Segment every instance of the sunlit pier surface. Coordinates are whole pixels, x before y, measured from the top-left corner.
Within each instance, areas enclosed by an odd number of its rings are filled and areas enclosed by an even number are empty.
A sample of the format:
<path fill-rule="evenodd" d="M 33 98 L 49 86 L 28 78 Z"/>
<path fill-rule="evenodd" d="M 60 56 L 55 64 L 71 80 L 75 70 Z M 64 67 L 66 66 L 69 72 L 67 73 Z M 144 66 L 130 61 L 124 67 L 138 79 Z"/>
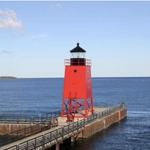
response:
<path fill-rule="evenodd" d="M 58 116 L 57 118 L 52 118 L 54 119 L 53 126 L 49 127 L 45 126 L 45 130 L 44 128 L 44 124 L 40 131 L 34 134 L 34 133 L 23 138 L 16 141 L 10 141 L 12 142 L 1 147 L 0 148 L 2 150 L 44 150 L 48 148 L 50 149 L 59 150 L 63 147 L 67 145 L 68 146 L 75 142 L 76 141 L 87 138 L 93 135 L 98 132 L 100 132 L 107 128 L 113 124 L 119 122 L 125 118 L 126 118 L 127 114 L 127 110 L 124 104 L 120 104 L 115 106 L 101 107 L 94 107 L 94 113 L 92 114 L 88 117 L 84 119 L 81 118 L 79 119 L 74 120 L 74 122 L 66 122 L 66 118 Z"/>

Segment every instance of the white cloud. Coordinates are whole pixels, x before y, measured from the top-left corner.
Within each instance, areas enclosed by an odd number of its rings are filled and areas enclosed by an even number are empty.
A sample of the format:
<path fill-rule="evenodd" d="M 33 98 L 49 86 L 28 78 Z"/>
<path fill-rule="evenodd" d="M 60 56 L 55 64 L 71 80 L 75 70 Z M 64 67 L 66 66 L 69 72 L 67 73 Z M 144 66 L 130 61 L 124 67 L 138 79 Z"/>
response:
<path fill-rule="evenodd" d="M 32 40 L 39 39 L 47 38 L 49 36 L 46 34 L 35 34 L 37 35 L 33 35 L 29 38 Z"/>
<path fill-rule="evenodd" d="M 2 54 L 11 54 L 13 52 L 6 50 L 1 50 L 0 52 L 0 56 Z"/>
<path fill-rule="evenodd" d="M 53 9 L 58 8 L 63 8 L 62 4 L 60 3 L 52 3 L 48 6 L 50 6 L 50 8 L 55 8 Z"/>
<path fill-rule="evenodd" d="M 0 10 L 0 28 L 22 28 L 23 27 L 22 22 L 18 19 L 15 11 L 13 10 L 7 10 L 3 11 L 5 10 Z"/>

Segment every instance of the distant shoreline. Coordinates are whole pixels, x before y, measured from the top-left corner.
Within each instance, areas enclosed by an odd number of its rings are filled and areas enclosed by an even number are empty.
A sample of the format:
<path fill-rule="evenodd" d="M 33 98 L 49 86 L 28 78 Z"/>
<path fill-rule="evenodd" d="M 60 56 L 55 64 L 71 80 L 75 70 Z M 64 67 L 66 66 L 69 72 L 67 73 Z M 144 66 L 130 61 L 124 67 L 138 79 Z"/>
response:
<path fill-rule="evenodd" d="M 12 76 L 0 76 L 0 80 L 7 79 L 18 79 L 16 77 Z"/>
<path fill-rule="evenodd" d="M 0 80 L 7 80 L 22 79 L 62 79 L 65 77 L 21 77 L 17 78 L 19 77 L 9 76 L 0 76 Z M 141 76 L 138 77 L 134 76 L 136 77 L 131 76 L 133 77 L 92 77 L 92 79 L 135 79 L 140 78 L 138 79 L 142 78 L 140 79 L 145 78 L 150 78 L 150 76 L 149 76 L 145 77 L 147 76 L 143 77 L 145 76 L 141 77 L 143 76 L 139 77 Z"/>

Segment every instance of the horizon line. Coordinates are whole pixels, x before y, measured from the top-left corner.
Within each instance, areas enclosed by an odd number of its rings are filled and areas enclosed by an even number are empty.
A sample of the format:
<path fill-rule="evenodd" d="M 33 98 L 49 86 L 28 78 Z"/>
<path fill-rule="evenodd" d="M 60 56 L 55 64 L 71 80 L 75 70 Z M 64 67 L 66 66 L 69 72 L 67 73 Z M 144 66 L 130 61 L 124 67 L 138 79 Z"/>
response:
<path fill-rule="evenodd" d="M 90 78 L 150 78 L 150 76 L 98 76 L 100 77 L 96 76 L 94 76 Z M 65 78 L 63 77 L 23 77 L 9 76 L 0 76 L 0 78 L 6 78 L 4 77 L 9 78 L 23 79 L 42 79 L 55 78 Z"/>

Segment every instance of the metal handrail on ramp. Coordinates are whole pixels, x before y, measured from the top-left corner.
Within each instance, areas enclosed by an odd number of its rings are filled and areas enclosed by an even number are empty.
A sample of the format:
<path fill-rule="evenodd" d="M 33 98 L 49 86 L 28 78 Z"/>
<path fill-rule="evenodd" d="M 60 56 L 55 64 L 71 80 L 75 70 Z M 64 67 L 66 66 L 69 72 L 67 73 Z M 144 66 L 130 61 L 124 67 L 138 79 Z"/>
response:
<path fill-rule="evenodd" d="M 118 109 L 123 108 L 125 108 L 125 105 L 123 104 L 121 104 L 115 107 L 109 108 L 103 112 L 95 113 L 89 117 L 85 119 L 75 122 L 69 124 L 55 130 L 51 131 L 50 132 L 39 136 L 29 140 L 23 142 L 7 148 L 3 149 L 4 150 L 34 150 L 38 148 L 43 147 L 48 144 L 48 145 L 52 145 L 51 146 L 61 138 L 64 138 L 65 136 L 70 134 L 74 132 L 74 131 L 78 131 L 83 128 L 84 128 L 84 126 L 93 122 L 97 119 L 100 119 L 108 115 L 109 115 L 114 112 Z"/>

